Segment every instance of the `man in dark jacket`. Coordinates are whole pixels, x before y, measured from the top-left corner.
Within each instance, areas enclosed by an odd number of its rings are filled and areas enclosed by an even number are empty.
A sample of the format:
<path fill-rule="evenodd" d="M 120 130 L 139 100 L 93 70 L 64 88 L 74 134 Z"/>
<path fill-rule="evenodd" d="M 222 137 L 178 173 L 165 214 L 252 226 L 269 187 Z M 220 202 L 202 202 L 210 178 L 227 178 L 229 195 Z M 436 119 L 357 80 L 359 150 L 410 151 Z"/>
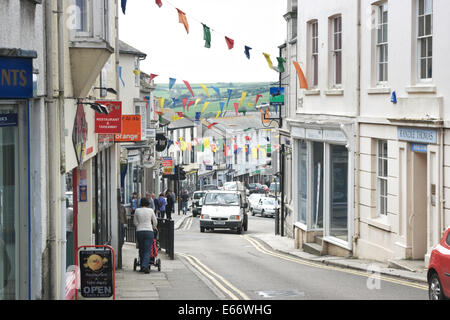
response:
<path fill-rule="evenodd" d="M 167 192 L 166 199 L 167 197 L 166 213 L 167 219 L 170 220 L 171 220 L 171 215 L 174 210 L 174 203 L 171 190 L 169 189 Z"/>

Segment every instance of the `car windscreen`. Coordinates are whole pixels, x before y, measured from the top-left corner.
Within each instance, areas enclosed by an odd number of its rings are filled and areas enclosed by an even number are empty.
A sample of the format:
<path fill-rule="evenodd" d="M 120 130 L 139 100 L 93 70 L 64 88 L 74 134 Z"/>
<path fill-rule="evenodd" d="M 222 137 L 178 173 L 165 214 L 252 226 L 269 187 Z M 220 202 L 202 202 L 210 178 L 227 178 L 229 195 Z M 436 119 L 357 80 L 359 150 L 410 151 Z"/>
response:
<path fill-rule="evenodd" d="M 208 193 L 205 198 L 204 205 L 213 205 L 232 206 L 239 206 L 239 195 L 234 193 Z"/>
<path fill-rule="evenodd" d="M 237 189 L 237 185 L 236 182 L 231 182 L 229 183 L 225 183 L 224 185 L 224 189 L 227 190 L 235 190 Z"/>
<path fill-rule="evenodd" d="M 194 199 L 199 199 L 203 197 L 205 193 L 194 193 Z"/>
<path fill-rule="evenodd" d="M 264 204 L 269 205 L 274 205 L 274 207 L 277 203 L 278 202 L 274 199 L 270 198 L 268 199 L 264 199 L 263 202 Z"/>

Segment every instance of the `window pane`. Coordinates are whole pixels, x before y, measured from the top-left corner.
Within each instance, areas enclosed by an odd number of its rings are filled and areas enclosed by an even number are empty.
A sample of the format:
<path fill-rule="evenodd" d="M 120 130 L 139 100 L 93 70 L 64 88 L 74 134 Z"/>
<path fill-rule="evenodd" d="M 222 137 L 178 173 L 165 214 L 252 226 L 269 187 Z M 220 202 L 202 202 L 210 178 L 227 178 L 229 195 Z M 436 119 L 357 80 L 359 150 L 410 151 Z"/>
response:
<path fill-rule="evenodd" d="M 433 53 L 433 42 L 432 44 L 433 40 L 432 37 L 431 37 L 426 40 L 427 42 L 427 57 L 432 57 Z"/>
<path fill-rule="evenodd" d="M 431 35 L 432 33 L 432 15 L 428 15 L 426 16 L 425 17 L 425 34 L 427 35 Z"/>
<path fill-rule="evenodd" d="M 427 70 L 427 76 L 428 78 L 432 78 L 432 58 L 428 58 L 428 60 L 427 65 L 428 63 Z"/>
<path fill-rule="evenodd" d="M 299 183 L 299 221 L 306 224 L 307 199 L 307 143 L 303 141 L 299 143 Z"/>
<path fill-rule="evenodd" d="M 428 60 L 424 59 L 421 59 L 420 62 L 420 76 L 422 79 L 426 79 L 427 77 L 427 65 L 426 61 Z"/>
<path fill-rule="evenodd" d="M 420 57 L 422 58 L 427 56 L 427 45 L 426 47 L 427 42 L 426 39 L 421 39 L 419 43 L 420 47 Z"/>
<path fill-rule="evenodd" d="M 423 15 L 425 11 L 424 8 L 424 0 L 419 0 L 419 15 Z"/>
<path fill-rule="evenodd" d="M 340 52 L 336 52 L 335 61 L 335 69 L 336 67 L 335 74 L 335 84 L 341 84 L 342 82 L 342 53 Z"/>
<path fill-rule="evenodd" d="M 346 241 L 348 240 L 348 150 L 343 146 L 331 145 L 330 148 L 330 224 L 330 235 Z"/>
<path fill-rule="evenodd" d="M 384 79 L 384 66 L 383 64 L 379 64 L 379 76 L 378 80 L 380 81 L 384 81 L 385 77 Z"/>
<path fill-rule="evenodd" d="M 382 41 L 385 42 L 389 41 L 388 40 L 388 28 L 387 24 L 385 25 L 383 25 L 382 29 L 383 33 L 383 37 Z"/>
<path fill-rule="evenodd" d="M 432 13 L 432 5 L 433 1 L 431 0 L 425 0 L 425 4 L 424 11 L 425 14 L 429 14 Z"/>
<path fill-rule="evenodd" d="M 424 36 L 424 17 L 422 16 L 421 15 L 418 19 L 418 27 L 419 27 L 418 29 L 419 37 Z"/>

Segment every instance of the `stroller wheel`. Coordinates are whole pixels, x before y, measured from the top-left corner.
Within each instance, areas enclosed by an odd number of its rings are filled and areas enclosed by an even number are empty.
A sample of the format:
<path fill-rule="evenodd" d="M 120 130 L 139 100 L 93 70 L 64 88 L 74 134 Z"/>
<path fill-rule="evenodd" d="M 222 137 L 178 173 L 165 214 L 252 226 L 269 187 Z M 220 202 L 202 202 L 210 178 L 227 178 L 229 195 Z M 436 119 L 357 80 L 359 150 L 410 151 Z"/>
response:
<path fill-rule="evenodd" d="M 159 259 L 158 258 L 157 263 L 158 271 L 161 271 L 161 260 Z"/>
<path fill-rule="evenodd" d="M 136 271 L 138 263 L 137 258 L 136 259 L 135 257 L 134 262 L 133 270 Z"/>

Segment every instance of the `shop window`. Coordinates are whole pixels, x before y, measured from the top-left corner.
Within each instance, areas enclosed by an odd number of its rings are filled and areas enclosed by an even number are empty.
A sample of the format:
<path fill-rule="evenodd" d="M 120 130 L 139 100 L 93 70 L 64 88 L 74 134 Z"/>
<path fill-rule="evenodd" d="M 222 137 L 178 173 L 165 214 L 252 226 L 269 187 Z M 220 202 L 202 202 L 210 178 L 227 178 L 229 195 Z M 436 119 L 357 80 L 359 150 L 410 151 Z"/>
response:
<path fill-rule="evenodd" d="M 345 241 L 348 241 L 348 151 L 345 146 L 331 145 L 330 148 L 330 224 L 330 235 Z"/>
<path fill-rule="evenodd" d="M 387 215 L 387 196 L 388 174 L 388 146 L 387 141 L 383 140 L 378 141 L 377 154 L 377 189 L 378 201 L 377 210 L 379 215 Z"/>

